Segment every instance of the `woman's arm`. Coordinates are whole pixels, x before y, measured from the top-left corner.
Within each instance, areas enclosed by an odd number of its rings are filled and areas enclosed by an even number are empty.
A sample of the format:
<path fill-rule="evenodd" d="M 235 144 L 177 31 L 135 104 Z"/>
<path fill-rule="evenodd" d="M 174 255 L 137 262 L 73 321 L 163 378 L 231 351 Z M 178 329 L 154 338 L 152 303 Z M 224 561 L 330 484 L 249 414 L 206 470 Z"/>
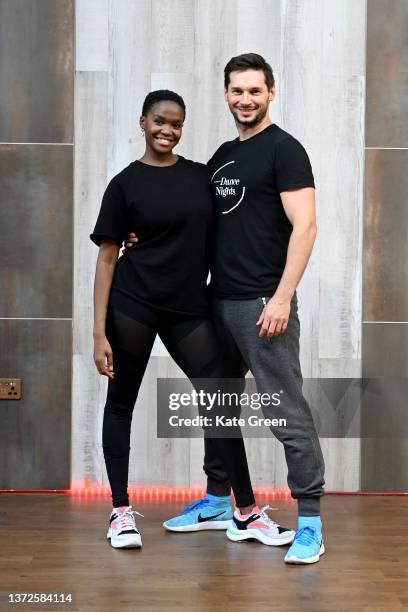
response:
<path fill-rule="evenodd" d="M 112 351 L 109 343 L 106 337 L 106 322 L 108 301 L 115 269 L 118 257 L 119 247 L 112 239 L 104 238 L 100 246 L 96 266 L 94 288 L 94 324 L 93 328 L 94 346 L 94 360 L 99 373 L 110 378 L 114 377 L 112 358 Z"/>

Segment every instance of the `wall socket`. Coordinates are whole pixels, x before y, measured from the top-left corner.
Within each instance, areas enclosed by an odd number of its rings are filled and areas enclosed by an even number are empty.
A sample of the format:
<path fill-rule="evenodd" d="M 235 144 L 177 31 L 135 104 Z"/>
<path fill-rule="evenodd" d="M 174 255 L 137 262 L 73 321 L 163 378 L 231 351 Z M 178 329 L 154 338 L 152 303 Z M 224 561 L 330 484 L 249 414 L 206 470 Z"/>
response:
<path fill-rule="evenodd" d="M 21 399 L 22 380 L 17 378 L 0 378 L 0 399 L 13 400 L 17 400 Z"/>

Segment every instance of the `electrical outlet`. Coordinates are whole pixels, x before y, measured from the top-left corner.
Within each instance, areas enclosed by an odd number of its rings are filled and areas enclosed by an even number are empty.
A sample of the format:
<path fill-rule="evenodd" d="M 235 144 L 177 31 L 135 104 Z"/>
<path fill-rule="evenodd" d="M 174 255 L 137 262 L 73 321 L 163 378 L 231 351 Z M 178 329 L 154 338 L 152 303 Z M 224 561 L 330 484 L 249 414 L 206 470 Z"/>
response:
<path fill-rule="evenodd" d="M 0 399 L 13 400 L 17 400 L 21 399 L 21 394 L 22 380 L 17 378 L 0 378 Z"/>

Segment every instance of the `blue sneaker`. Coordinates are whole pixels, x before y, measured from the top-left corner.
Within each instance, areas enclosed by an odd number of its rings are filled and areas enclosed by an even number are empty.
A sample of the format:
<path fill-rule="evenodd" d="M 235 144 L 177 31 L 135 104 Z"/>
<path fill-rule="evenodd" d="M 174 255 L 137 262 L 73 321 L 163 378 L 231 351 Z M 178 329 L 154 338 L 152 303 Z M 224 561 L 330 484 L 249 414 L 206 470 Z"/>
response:
<path fill-rule="evenodd" d="M 186 507 L 176 516 L 164 522 L 163 526 L 166 530 L 176 532 L 190 532 L 204 530 L 227 530 L 233 515 L 229 496 L 219 497 L 209 494 L 208 493 L 205 497 L 192 503 Z"/>
<path fill-rule="evenodd" d="M 286 563 L 301 564 L 311 564 L 319 561 L 320 557 L 325 551 L 322 535 L 320 531 L 314 527 L 310 526 L 305 526 L 300 528 L 296 531 L 295 538 L 284 559 Z"/>

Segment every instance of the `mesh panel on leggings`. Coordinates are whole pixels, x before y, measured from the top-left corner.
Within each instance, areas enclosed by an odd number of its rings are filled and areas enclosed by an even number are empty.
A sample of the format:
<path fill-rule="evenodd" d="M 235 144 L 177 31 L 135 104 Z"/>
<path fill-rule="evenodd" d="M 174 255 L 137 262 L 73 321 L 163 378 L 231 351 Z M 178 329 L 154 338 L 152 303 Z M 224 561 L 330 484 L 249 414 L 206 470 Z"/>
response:
<path fill-rule="evenodd" d="M 219 348 L 213 326 L 211 321 L 206 319 L 202 320 L 198 319 L 195 328 L 180 339 L 180 329 L 172 328 L 160 332 L 160 336 L 169 352 L 181 369 L 190 377 L 201 377 L 222 376 L 222 364 L 219 358 Z"/>
<path fill-rule="evenodd" d="M 155 330 L 147 323 L 143 323 L 130 317 L 116 309 L 111 309 L 109 315 L 109 326 L 107 326 L 107 335 L 113 348 L 118 347 L 133 355 L 139 355 L 144 354 L 146 350 L 151 345 L 155 335 Z"/>

